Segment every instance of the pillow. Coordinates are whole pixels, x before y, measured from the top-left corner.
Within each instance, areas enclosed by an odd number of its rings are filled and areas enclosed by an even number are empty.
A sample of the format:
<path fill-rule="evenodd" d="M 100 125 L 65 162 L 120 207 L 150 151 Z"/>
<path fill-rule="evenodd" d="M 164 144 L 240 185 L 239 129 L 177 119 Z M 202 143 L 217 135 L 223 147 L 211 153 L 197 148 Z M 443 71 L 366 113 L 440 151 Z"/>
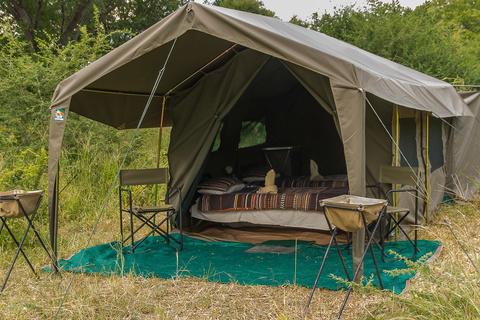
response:
<path fill-rule="evenodd" d="M 318 166 L 315 161 L 311 159 L 310 162 L 310 170 L 311 174 L 310 179 L 312 181 L 322 181 L 326 179 L 318 173 Z"/>
<path fill-rule="evenodd" d="M 204 181 L 199 184 L 197 192 L 201 194 L 224 194 L 229 193 L 243 189 L 245 185 L 240 179 L 234 178 L 225 177 L 223 178 L 219 178 L 209 179 Z"/>
<path fill-rule="evenodd" d="M 258 189 L 257 193 L 261 193 L 276 194 L 278 193 L 278 189 L 276 185 L 275 184 L 275 172 L 272 168 L 267 174 L 265 178 L 265 186 Z"/>
<path fill-rule="evenodd" d="M 242 179 L 243 181 L 248 183 L 260 181 L 265 181 L 266 174 L 273 169 L 267 166 L 254 166 L 256 167 L 251 167 L 244 170 Z M 276 178 L 280 177 L 280 173 L 276 173 L 274 178 Z"/>

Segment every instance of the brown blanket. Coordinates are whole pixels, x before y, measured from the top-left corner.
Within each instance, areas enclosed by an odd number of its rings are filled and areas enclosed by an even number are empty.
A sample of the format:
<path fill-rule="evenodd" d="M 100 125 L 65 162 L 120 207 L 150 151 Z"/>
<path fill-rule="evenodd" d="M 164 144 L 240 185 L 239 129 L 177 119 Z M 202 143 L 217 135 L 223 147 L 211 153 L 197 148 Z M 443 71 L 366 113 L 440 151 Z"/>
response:
<path fill-rule="evenodd" d="M 257 194 L 255 189 L 245 189 L 238 192 L 220 195 L 202 195 L 197 204 L 198 209 L 205 212 L 210 211 L 217 212 L 237 210 L 243 210 L 284 209 L 308 211 L 323 212 L 323 208 L 319 204 L 320 200 L 348 193 L 348 187 L 328 187 L 306 188 L 279 188 L 278 194 Z"/>

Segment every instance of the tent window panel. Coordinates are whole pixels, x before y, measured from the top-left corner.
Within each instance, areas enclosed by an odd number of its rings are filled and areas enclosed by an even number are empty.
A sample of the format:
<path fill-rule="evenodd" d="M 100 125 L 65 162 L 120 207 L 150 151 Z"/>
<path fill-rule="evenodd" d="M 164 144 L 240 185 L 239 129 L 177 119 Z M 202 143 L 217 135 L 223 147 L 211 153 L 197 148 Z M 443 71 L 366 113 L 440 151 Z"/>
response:
<path fill-rule="evenodd" d="M 264 121 L 242 121 L 242 127 L 240 135 L 240 140 L 238 146 L 239 149 L 244 148 L 260 145 L 265 143 L 267 135 L 266 132 Z"/>
<path fill-rule="evenodd" d="M 404 156 L 400 155 L 400 166 L 405 167 L 411 166 L 412 167 L 418 167 L 417 147 L 416 142 L 416 123 L 415 118 L 403 118 L 399 120 L 400 132 L 399 143 L 399 147 Z"/>
<path fill-rule="evenodd" d="M 442 132 L 442 120 L 434 117 L 430 117 L 429 122 L 429 144 L 428 149 L 429 159 L 431 166 L 431 170 L 432 172 L 444 165 L 443 145 Z"/>
<path fill-rule="evenodd" d="M 221 143 L 221 136 L 223 128 L 223 122 L 222 122 L 220 127 L 217 133 L 214 143 L 213 142 L 212 152 L 217 151 L 219 150 Z"/>

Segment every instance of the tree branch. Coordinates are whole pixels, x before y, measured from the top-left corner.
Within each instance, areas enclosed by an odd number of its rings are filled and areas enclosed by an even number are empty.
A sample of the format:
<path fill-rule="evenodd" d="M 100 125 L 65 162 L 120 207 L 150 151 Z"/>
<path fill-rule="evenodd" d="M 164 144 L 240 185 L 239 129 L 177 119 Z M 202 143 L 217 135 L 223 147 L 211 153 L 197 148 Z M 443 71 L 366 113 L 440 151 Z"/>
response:
<path fill-rule="evenodd" d="M 108 15 L 109 14 L 118 7 L 121 3 L 125 2 L 125 0 L 119 0 L 114 3 L 110 2 L 110 3 L 109 7 L 108 5 L 104 12 L 101 13 L 99 19 L 99 23 L 102 23 Z"/>
<path fill-rule="evenodd" d="M 43 0 L 39 0 L 38 2 L 37 9 L 35 15 L 35 23 L 34 21 L 33 27 L 36 29 L 38 26 L 40 19 L 40 12 L 43 6 Z"/>
<path fill-rule="evenodd" d="M 12 17 L 13 16 L 17 21 L 18 22 L 23 23 L 25 24 L 24 33 L 25 37 L 30 44 L 31 44 L 32 48 L 34 48 L 34 37 L 33 32 L 34 28 L 29 17 L 22 0 L 17 1 L 13 0 L 10 0 Z"/>
<path fill-rule="evenodd" d="M 68 42 L 68 37 L 75 29 L 77 27 L 83 16 L 85 11 L 90 4 L 91 0 L 85 0 L 76 8 L 75 13 L 67 27 L 64 31 L 60 40 L 60 45 L 64 45 Z"/>

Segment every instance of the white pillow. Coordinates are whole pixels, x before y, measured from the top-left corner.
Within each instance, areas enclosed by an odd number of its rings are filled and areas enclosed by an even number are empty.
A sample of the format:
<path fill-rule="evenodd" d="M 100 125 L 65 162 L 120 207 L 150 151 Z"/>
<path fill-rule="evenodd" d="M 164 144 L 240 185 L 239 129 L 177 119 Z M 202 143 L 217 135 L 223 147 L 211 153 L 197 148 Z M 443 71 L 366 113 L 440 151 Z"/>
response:
<path fill-rule="evenodd" d="M 223 178 L 219 178 L 209 179 L 200 183 L 196 191 L 201 194 L 222 194 L 231 193 L 242 189 L 246 186 L 240 179 L 234 178 L 225 177 Z"/>

